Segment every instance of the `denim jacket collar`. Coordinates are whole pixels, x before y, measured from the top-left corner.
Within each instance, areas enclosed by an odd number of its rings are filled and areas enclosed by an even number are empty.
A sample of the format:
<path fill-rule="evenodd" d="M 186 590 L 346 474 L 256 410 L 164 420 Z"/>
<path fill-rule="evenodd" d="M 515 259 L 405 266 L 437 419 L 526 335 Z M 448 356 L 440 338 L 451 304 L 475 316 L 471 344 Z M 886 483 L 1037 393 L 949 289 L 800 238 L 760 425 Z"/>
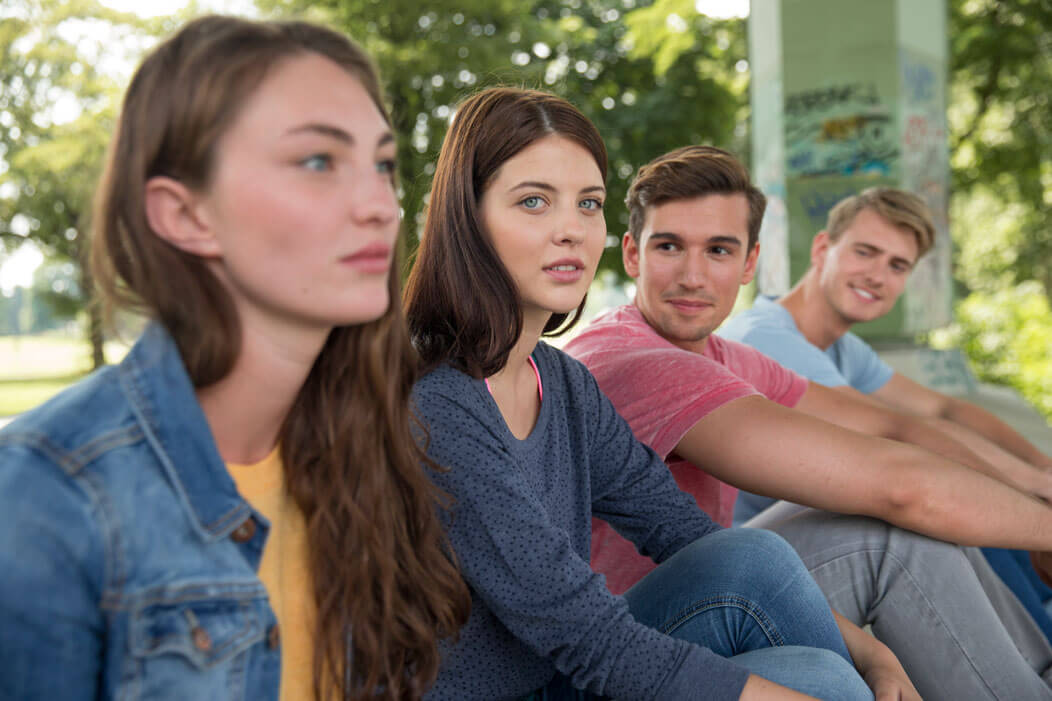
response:
<path fill-rule="evenodd" d="M 175 343 L 160 323 L 152 322 L 118 368 L 120 384 L 138 421 L 200 536 L 208 542 L 225 537 L 252 514 L 251 508 L 239 495 L 219 453 Z"/>

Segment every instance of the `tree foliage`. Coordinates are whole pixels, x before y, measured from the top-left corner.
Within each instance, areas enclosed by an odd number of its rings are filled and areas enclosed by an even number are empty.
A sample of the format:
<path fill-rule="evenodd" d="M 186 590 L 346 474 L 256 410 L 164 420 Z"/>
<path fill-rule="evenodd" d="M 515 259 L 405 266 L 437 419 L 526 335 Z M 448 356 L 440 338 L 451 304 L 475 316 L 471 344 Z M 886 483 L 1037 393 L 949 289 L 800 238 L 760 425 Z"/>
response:
<path fill-rule="evenodd" d="M 438 0 L 423 5 L 408 0 L 256 0 L 261 9 L 280 17 L 301 16 L 326 22 L 358 39 L 380 65 L 400 141 L 400 175 L 407 232 L 412 243 L 422 223 L 431 176 L 444 133 L 460 99 L 486 85 L 509 84 L 547 89 L 567 97 L 597 124 L 611 153 L 607 221 L 614 244 L 628 222 L 623 200 L 629 179 L 640 164 L 683 143 L 713 143 L 747 156 L 746 39 L 742 20 L 716 20 L 700 14 L 691 0 Z M 1036 290 L 1052 300 L 1052 230 L 1046 219 L 1052 200 L 1052 104 L 1052 5 L 1046 0 L 949 0 L 952 67 L 949 118 L 953 176 L 952 227 L 958 248 L 954 272 L 963 294 L 981 293 L 974 310 L 967 300 L 958 310 L 960 338 L 982 377 L 1014 383 L 1004 362 L 991 371 L 995 356 L 1019 358 L 1017 375 L 1031 377 L 1034 354 L 1009 350 L 1009 332 L 981 331 L 990 319 L 975 308 L 1014 301 L 1026 306 L 1025 325 L 1052 325 L 1030 301 Z M 118 92 L 107 57 L 126 40 L 129 63 L 152 36 L 169 32 L 196 8 L 176 17 L 147 21 L 104 8 L 95 0 L 6 0 L 0 10 L 0 252 L 32 237 L 56 265 L 80 261 L 92 190 L 115 117 Z M 37 291 L 59 304 L 85 305 L 78 291 L 92 288 L 80 272 L 66 290 Z M 601 266 L 623 276 L 617 248 L 611 247 Z M 90 42 L 75 28 L 106 27 Z M 60 119 L 63 105 L 75 105 L 71 118 Z"/>
<path fill-rule="evenodd" d="M 1039 282 L 1030 282 L 989 292 L 974 292 L 956 306 L 955 322 L 949 328 L 938 333 L 933 340 L 938 347 L 959 347 L 969 359 L 979 379 L 1015 388 L 1048 419 L 1052 420 L 1052 349 L 1052 310 Z"/>
<path fill-rule="evenodd" d="M 1052 5 L 1048 0 L 950 0 L 951 100 L 949 115 L 954 193 L 951 206 L 951 221 L 956 247 L 955 276 L 965 297 L 956 306 L 954 323 L 942 339 L 962 348 L 980 379 L 1014 387 L 1052 420 L 1052 232 L 1048 216 L 1052 202 Z"/>
<path fill-rule="evenodd" d="M 952 73 L 950 120 L 954 193 L 956 199 L 984 198 L 999 201 L 1008 220 L 999 224 L 1011 249 L 968 271 L 966 284 L 983 286 L 992 281 L 1010 285 L 1033 279 L 1041 284 L 1047 298 L 1052 301 L 1052 230 L 1047 219 L 1052 200 L 1052 4 L 1046 0 L 950 0 L 950 30 Z M 981 247 L 989 233 L 966 219 L 957 219 L 958 241 L 967 248 L 973 241 Z"/>
<path fill-rule="evenodd" d="M 114 121 L 118 87 L 105 69 L 105 57 L 114 55 L 114 46 L 106 41 L 125 34 L 143 36 L 145 24 L 137 16 L 112 11 L 92 0 L 55 3 L 44 0 L 13 0 L 5 4 L 0 24 L 0 250 L 11 250 L 30 237 L 55 264 L 72 263 L 77 272 L 75 285 L 48 290 L 42 295 L 59 315 L 86 309 L 90 315 L 87 327 L 96 366 L 103 362 L 101 320 L 91 297 L 92 286 L 87 267 L 79 265 L 84 257 L 91 197 Z M 87 39 L 92 27 L 97 39 Z"/>
<path fill-rule="evenodd" d="M 729 146 L 744 133 L 734 128 L 742 113 L 744 83 L 734 64 L 745 53 L 742 21 L 713 20 L 698 13 L 690 0 L 662 0 L 636 8 L 634 0 L 438 0 L 424 5 L 404 0 L 262 0 L 258 4 L 281 16 L 302 15 L 322 20 L 356 38 L 379 63 L 400 139 L 400 174 L 408 232 L 413 240 L 423 220 L 426 198 L 442 138 L 459 100 L 487 85 L 506 84 L 545 89 L 566 97 L 594 121 L 604 138 L 610 154 L 611 172 L 608 182 L 607 219 L 613 245 L 628 224 L 623 202 L 629 179 L 637 167 L 660 153 L 691 141 Z M 618 249 L 611 248 L 601 265 L 623 276 Z M 666 42 L 674 42 L 674 50 L 650 51 Z M 665 22 L 669 12 L 679 13 L 679 24 Z"/>

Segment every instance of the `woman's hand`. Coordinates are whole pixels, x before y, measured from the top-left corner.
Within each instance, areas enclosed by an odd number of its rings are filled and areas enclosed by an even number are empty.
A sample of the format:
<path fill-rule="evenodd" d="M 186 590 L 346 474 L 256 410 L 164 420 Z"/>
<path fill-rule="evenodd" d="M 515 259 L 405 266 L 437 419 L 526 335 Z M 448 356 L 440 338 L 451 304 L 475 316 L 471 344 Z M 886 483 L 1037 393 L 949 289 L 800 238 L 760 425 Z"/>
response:
<path fill-rule="evenodd" d="M 906 674 L 900 663 L 895 658 L 894 665 L 878 666 L 865 672 L 862 677 L 874 693 L 875 701 L 921 701 L 921 697 Z"/>
<path fill-rule="evenodd" d="M 834 615 L 849 651 L 862 678 L 874 693 L 875 701 L 921 701 L 921 697 L 913 685 L 898 659 L 888 647 L 834 610 Z"/>

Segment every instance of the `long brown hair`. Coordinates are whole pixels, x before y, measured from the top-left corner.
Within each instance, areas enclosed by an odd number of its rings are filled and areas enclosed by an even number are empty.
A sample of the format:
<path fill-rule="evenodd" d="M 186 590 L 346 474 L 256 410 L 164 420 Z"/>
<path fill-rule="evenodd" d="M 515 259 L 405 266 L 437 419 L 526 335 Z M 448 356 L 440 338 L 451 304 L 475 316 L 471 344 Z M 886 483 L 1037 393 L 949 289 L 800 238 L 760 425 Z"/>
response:
<path fill-rule="evenodd" d="M 445 361 L 476 378 L 492 375 L 501 369 L 522 332 L 523 319 L 519 292 L 483 227 L 479 205 L 482 194 L 496 176 L 502 164 L 545 135 L 559 135 L 576 142 L 591 153 L 605 181 L 607 173 L 607 152 L 597 129 L 579 110 L 562 98 L 536 90 L 502 87 L 482 91 L 461 102 L 443 143 L 435 171 L 427 216 L 417 257 L 406 287 L 405 304 L 411 335 L 426 369 Z M 574 326 L 585 302 L 570 314 L 553 314 L 544 328 L 544 335 L 557 335 Z"/>
<path fill-rule="evenodd" d="M 306 519 L 316 614 L 313 676 L 316 697 L 329 697 L 329 685 L 338 686 L 341 698 L 419 698 L 436 677 L 439 664 L 438 638 L 455 633 L 468 617 L 469 594 L 453 563 L 435 510 L 441 499 L 424 471 L 425 457 L 411 436 L 409 398 L 417 362 L 397 300 L 400 277 L 393 273 L 389 279 L 390 307 L 376 322 L 334 328 L 293 404 L 280 433 L 286 486 Z M 225 289 L 198 258 L 167 244 L 150 230 L 144 208 L 144 189 L 148 178 L 164 174 L 198 190 L 206 189 L 214 167 L 216 144 L 270 68 L 290 57 L 312 53 L 331 59 L 359 80 L 389 123 L 375 71 L 367 55 L 344 36 L 308 23 L 259 23 L 214 15 L 193 21 L 153 51 L 133 76 L 96 201 L 92 261 L 101 288 L 111 302 L 139 309 L 158 319 L 173 337 L 195 387 L 206 387 L 228 374 L 241 350 L 238 315 Z"/>

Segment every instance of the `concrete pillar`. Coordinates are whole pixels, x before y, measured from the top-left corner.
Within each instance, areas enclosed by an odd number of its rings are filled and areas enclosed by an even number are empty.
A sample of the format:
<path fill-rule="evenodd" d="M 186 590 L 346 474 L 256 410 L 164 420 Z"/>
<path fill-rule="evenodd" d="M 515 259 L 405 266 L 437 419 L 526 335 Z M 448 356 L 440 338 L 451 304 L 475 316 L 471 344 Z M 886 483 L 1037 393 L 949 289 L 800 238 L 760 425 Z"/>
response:
<path fill-rule="evenodd" d="M 823 228 L 829 208 L 840 199 L 872 185 L 893 185 L 922 195 L 934 213 L 938 234 L 936 247 L 921 260 L 896 308 L 882 320 L 855 327 L 859 333 L 870 338 L 903 338 L 949 323 L 951 302 L 950 249 L 947 220 L 949 179 L 946 119 L 947 39 L 945 0 L 752 0 L 748 26 L 751 78 L 753 170 L 755 180 L 770 200 L 762 231 L 758 284 L 761 294 L 783 294 L 807 269 L 812 236 Z"/>

